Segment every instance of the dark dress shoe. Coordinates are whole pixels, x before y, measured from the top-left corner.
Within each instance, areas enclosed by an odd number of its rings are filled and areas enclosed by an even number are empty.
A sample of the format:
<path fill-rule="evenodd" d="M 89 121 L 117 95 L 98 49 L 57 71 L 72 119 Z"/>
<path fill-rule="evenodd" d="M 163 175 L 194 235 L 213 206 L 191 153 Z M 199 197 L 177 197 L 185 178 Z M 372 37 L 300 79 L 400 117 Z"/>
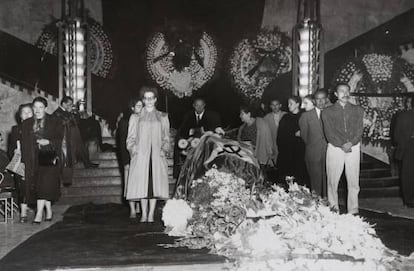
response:
<path fill-rule="evenodd" d="M 32 223 L 32 225 L 40 225 L 41 223 L 41 221 L 37 221 L 33 220 Z"/>
<path fill-rule="evenodd" d="M 28 217 L 26 216 L 21 216 L 19 222 L 22 223 L 26 223 L 28 221 Z"/>

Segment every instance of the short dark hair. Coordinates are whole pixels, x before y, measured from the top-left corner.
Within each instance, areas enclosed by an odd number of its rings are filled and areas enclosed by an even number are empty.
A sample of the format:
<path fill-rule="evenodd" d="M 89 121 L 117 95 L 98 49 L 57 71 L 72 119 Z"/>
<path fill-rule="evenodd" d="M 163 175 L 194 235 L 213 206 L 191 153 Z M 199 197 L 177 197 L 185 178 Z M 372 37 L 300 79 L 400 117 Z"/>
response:
<path fill-rule="evenodd" d="M 344 86 L 348 87 L 349 91 L 351 89 L 348 83 L 342 82 L 337 83 L 334 87 L 334 92 L 336 92 L 340 86 Z"/>
<path fill-rule="evenodd" d="M 316 97 L 316 95 L 321 94 L 319 93 L 326 95 L 324 96 L 328 97 L 328 93 L 325 89 L 321 88 L 319 89 L 317 89 L 314 93 L 313 95 Z"/>
<path fill-rule="evenodd" d="M 303 100 L 306 99 L 310 100 L 315 106 L 315 96 L 313 94 L 309 94 L 305 96 L 301 99 Z"/>
<path fill-rule="evenodd" d="M 150 86 L 142 86 L 139 91 L 141 100 L 143 98 L 145 93 L 149 92 L 153 93 L 155 98 L 158 98 L 158 92 L 156 87 Z"/>
<path fill-rule="evenodd" d="M 139 97 L 135 97 L 133 98 L 128 102 L 129 110 L 131 110 L 131 108 L 135 107 L 135 106 L 138 102 L 138 101 L 142 102 L 142 98 L 141 100 Z"/>
<path fill-rule="evenodd" d="M 64 96 L 62 99 L 60 104 L 63 105 L 65 102 L 65 104 L 69 102 L 70 100 L 73 104 L 74 100 L 72 97 L 68 96 Z"/>
<path fill-rule="evenodd" d="M 48 105 L 48 103 L 46 99 L 40 96 L 39 96 L 35 98 L 34 98 L 32 102 L 32 106 L 35 102 L 38 102 L 43 103 L 46 108 Z"/>
<path fill-rule="evenodd" d="M 290 96 L 288 99 L 288 100 L 292 100 L 299 104 L 301 104 L 301 98 L 299 96 L 293 95 L 294 96 Z"/>
<path fill-rule="evenodd" d="M 23 104 L 20 104 L 18 108 L 16 118 L 18 122 L 19 122 L 23 121 L 21 119 L 21 115 L 24 108 L 29 108 L 33 111 L 32 107 L 32 103 L 27 103 Z"/>
<path fill-rule="evenodd" d="M 240 112 L 243 112 L 247 114 L 248 113 L 250 113 L 250 116 L 254 118 L 255 116 L 256 118 L 258 114 L 257 113 L 257 109 L 250 105 L 243 105 L 241 106 L 240 107 Z"/>
<path fill-rule="evenodd" d="M 268 105 L 270 106 L 272 102 L 275 102 L 276 101 L 280 103 L 281 105 L 281 103 L 280 99 L 276 98 L 273 98 L 269 100 Z"/>

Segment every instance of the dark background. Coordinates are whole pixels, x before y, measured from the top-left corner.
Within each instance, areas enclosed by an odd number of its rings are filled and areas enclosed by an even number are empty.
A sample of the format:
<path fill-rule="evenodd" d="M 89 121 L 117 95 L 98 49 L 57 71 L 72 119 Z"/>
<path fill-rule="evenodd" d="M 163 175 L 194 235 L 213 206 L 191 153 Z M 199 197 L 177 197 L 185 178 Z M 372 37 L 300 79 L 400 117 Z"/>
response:
<path fill-rule="evenodd" d="M 167 22 L 178 21 L 188 24 L 199 24 L 214 37 L 219 48 L 220 58 L 219 66 L 215 77 L 198 91 L 194 92 L 194 96 L 201 96 L 206 99 L 208 107 L 219 112 L 225 125 L 237 125 L 241 99 L 234 90 L 226 70 L 227 61 L 233 48 L 241 38 L 250 33 L 255 33 L 260 29 L 264 6 L 264 0 L 169 0 L 148 0 L 144 1 L 128 0 L 119 1 L 103 0 L 104 29 L 110 38 L 113 48 L 115 59 L 115 67 L 112 80 L 101 80 L 93 86 L 94 95 L 93 99 L 96 112 L 101 112 L 113 122 L 115 116 L 125 108 L 129 99 L 137 95 L 140 87 L 148 84 L 153 85 L 145 69 L 145 50 L 149 37 Z M 178 126 L 184 113 L 191 108 L 192 98 L 178 98 L 168 91 L 160 91 L 158 106 L 160 110 L 164 110 L 167 96 L 171 123 L 174 128 Z"/>

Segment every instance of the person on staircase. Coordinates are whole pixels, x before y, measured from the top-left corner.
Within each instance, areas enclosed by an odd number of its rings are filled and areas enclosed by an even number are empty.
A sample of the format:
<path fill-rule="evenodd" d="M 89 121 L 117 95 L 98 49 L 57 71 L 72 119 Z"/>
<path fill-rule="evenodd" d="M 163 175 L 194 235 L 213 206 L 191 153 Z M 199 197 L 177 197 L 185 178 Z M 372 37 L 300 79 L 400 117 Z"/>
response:
<path fill-rule="evenodd" d="M 64 131 L 64 136 L 62 144 L 61 171 L 61 177 L 63 185 L 68 186 L 72 185 L 73 173 L 73 169 L 78 157 L 83 163 L 86 168 L 95 168 L 100 165 L 91 162 L 89 158 L 89 152 L 85 147 L 83 142 L 75 115 L 73 113 L 73 108 L 74 102 L 72 97 L 64 96 L 61 101 L 60 105 L 53 113 L 54 117 L 61 121 Z"/>
<path fill-rule="evenodd" d="M 131 155 L 131 159 L 128 180 L 128 188 L 126 198 L 133 201 L 140 200 L 142 214 L 140 222 L 154 222 L 154 215 L 157 199 L 169 199 L 168 167 L 166 159 L 170 149 L 170 126 L 167 114 L 156 109 L 157 95 L 157 90 L 152 87 L 142 87 L 141 91 L 143 99 L 144 107 L 139 115 L 135 114 L 131 115 L 129 123 L 127 141 L 127 148 Z M 149 202 L 149 212 L 148 209 L 148 200 Z"/>
<path fill-rule="evenodd" d="M 17 153 L 21 154 L 21 142 L 22 126 L 22 122 L 28 119 L 33 117 L 33 111 L 31 103 L 27 103 L 19 105 L 17 116 L 17 120 L 18 124 L 12 127 L 8 142 L 8 152 L 10 159 Z M 23 223 L 27 222 L 28 218 L 27 219 L 28 204 L 32 204 L 35 203 L 33 192 L 30 188 L 30 182 L 24 180 L 24 176 L 21 176 L 17 174 L 14 174 L 15 181 L 18 200 L 20 207 L 20 222 Z"/>
<path fill-rule="evenodd" d="M 326 197 L 327 193 L 326 174 L 326 154 L 327 144 L 322 124 L 321 113 L 325 107 L 327 98 L 327 93 L 322 90 L 317 90 L 314 95 L 308 95 L 303 98 L 303 103 L 305 111 L 299 119 L 300 134 L 305 144 L 305 160 L 307 171 L 309 175 L 311 190 L 321 197 Z"/>
<path fill-rule="evenodd" d="M 135 98 L 130 101 L 128 111 L 124 113 L 118 124 L 117 135 L 117 139 L 118 153 L 123 170 L 124 184 L 124 196 L 127 197 L 128 189 L 132 189 L 137 185 L 134 183 L 128 183 L 128 180 L 130 164 L 131 159 L 127 147 L 126 143 L 128 135 L 129 121 L 132 115 L 139 115 L 143 107 L 143 103 L 141 99 Z M 129 200 L 130 214 L 130 218 L 132 219 L 136 218 L 136 214 L 140 212 L 139 202 L 134 200 Z M 137 181 L 135 178 L 133 181 Z"/>
<path fill-rule="evenodd" d="M 45 221 L 51 221 L 53 215 L 51 206 L 53 202 L 58 200 L 60 195 L 60 161 L 64 131 L 62 124 L 59 120 L 46 113 L 46 109 L 48 105 L 47 100 L 42 97 L 36 97 L 32 102 L 34 117 L 25 120 L 22 124 L 21 143 L 22 161 L 25 165 L 25 179 L 34 190 L 37 204 L 37 208 L 35 217 L 32 224 L 40 224 L 43 219 L 44 213 L 46 209 Z"/>
<path fill-rule="evenodd" d="M 349 100 L 350 98 L 350 86 L 345 83 L 339 83 L 335 89 L 335 94 L 338 99 L 336 103 L 322 111 L 322 118 L 325 135 L 328 143 L 326 159 L 327 181 L 327 190 L 329 203 L 334 210 L 339 211 L 338 198 L 338 185 L 345 165 L 345 173 L 347 181 L 348 192 L 347 203 L 347 212 L 351 214 L 359 214 L 358 204 L 360 161 L 360 144 L 362 140 L 364 110 L 360 106 L 352 104 Z"/>
<path fill-rule="evenodd" d="M 404 205 L 410 208 L 414 208 L 414 139 L 414 99 L 411 97 L 411 105 L 408 110 L 406 110 L 400 113 L 396 122 L 394 133 L 394 138 L 396 142 L 396 151 L 395 155 L 398 160 L 402 161 L 400 176 L 401 182 L 401 189 L 403 197 Z"/>

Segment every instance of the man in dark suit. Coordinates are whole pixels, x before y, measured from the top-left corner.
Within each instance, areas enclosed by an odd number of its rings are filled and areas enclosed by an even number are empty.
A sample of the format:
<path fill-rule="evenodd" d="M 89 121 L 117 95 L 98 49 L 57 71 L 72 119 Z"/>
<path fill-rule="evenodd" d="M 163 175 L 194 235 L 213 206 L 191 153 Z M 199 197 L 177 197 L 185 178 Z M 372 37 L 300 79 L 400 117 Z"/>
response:
<path fill-rule="evenodd" d="M 321 117 L 321 112 L 325 107 L 327 99 L 327 93 L 322 90 L 317 90 L 311 99 L 304 99 L 304 101 L 308 101 L 313 100 L 317 107 L 310 105 L 309 107 L 305 107 L 306 112 L 303 113 L 299 121 L 300 130 L 300 134 L 306 145 L 305 154 L 305 161 L 311 184 L 311 189 L 317 194 L 322 197 L 326 197 L 327 193 L 326 174 L 326 156 L 327 142 L 325 138 Z"/>
<path fill-rule="evenodd" d="M 184 115 L 183 121 L 178 131 L 181 138 L 187 138 L 191 136 L 201 136 L 202 132 L 213 131 L 218 127 L 220 127 L 221 123 L 219 115 L 215 111 L 205 110 L 206 104 L 203 98 L 196 98 L 193 103 L 193 107 L 194 109 Z"/>
<path fill-rule="evenodd" d="M 72 184 L 73 171 L 73 167 L 79 157 L 84 164 L 85 168 L 95 168 L 99 165 L 91 162 L 89 158 L 89 154 L 83 143 L 77 121 L 72 111 L 73 107 L 73 100 L 70 96 L 66 96 L 62 98 L 60 107 L 59 107 L 53 112 L 53 116 L 59 120 L 63 124 L 64 132 L 64 137 L 62 143 L 62 148 L 61 167 L 62 165 L 61 173 L 62 183 L 67 186 Z"/>
<path fill-rule="evenodd" d="M 221 124 L 220 116 L 215 111 L 206 110 L 206 103 L 204 99 L 200 98 L 196 98 L 193 102 L 193 108 L 195 109 L 190 111 L 185 114 L 177 134 L 175 146 L 174 151 L 174 167 L 173 174 L 174 178 L 178 178 L 180 168 L 184 160 L 180 153 L 177 144 L 180 139 L 184 138 L 186 139 L 190 137 L 200 137 L 204 132 L 211 131 L 215 131 Z"/>
<path fill-rule="evenodd" d="M 396 120 L 396 124 L 394 132 L 394 137 L 396 144 L 396 151 L 395 155 L 398 160 L 402 161 L 401 174 L 400 173 L 401 181 L 401 186 L 404 203 L 407 207 L 414 208 L 414 138 L 414 103 L 412 98 L 411 103 L 411 109 L 401 112 Z"/>

